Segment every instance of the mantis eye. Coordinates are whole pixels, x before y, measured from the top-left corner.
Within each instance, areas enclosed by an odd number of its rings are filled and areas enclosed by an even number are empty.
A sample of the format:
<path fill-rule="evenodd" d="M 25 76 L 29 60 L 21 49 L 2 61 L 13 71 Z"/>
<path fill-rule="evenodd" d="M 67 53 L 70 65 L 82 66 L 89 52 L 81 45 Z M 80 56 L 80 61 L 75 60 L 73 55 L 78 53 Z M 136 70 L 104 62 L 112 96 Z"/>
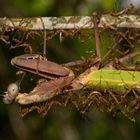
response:
<path fill-rule="evenodd" d="M 7 90 L 9 95 L 10 94 L 12 96 L 17 96 L 17 95 L 19 91 L 19 87 L 16 83 L 12 83 L 8 86 Z"/>

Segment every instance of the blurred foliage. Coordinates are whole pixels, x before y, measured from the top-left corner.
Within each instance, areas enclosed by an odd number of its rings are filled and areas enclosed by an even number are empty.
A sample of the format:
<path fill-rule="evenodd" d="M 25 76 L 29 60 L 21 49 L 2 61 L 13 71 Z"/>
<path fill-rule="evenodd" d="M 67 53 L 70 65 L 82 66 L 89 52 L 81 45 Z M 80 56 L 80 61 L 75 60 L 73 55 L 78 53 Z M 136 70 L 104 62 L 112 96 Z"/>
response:
<path fill-rule="evenodd" d="M 98 11 L 107 12 L 111 11 L 111 10 L 116 8 L 116 1 L 114 0 L 108 0 L 108 2 L 105 1 L 107 0 L 81 0 L 83 1 L 77 0 L 66 0 L 68 1 L 62 0 L 58 0 L 60 1 L 54 0 L 50 0 L 52 1 L 46 0 L 30 0 L 32 1 L 24 0 L 19 0 L 21 1 L 15 0 L 10 0 L 10 2 L 9 4 L 14 8 L 23 16 L 42 16 L 48 14 L 51 16 L 53 15 L 56 16 L 76 15 L 87 15 L 95 10 Z"/>
<path fill-rule="evenodd" d="M 29 16 L 34 16 L 41 15 L 46 12 L 46 8 L 48 11 L 51 7 L 52 4 L 53 6 L 54 1 L 52 0 L 53 1 L 39 0 L 30 0 L 32 1 L 24 0 L 19 0 L 21 1 L 17 0 L 10 0 L 11 5 L 17 9 L 22 15 Z"/>
<path fill-rule="evenodd" d="M 22 118 L 19 113 L 19 108 L 20 108 L 17 104 L 7 105 L 3 104 L 2 97 L 0 100 L 0 119 L 1 123 L 0 134 L 0 139 L 9 140 L 9 139 L 20 140 L 25 140 L 32 139 L 36 140 L 41 139 L 66 140 L 101 140 L 105 139 L 112 140 L 134 140 L 140 139 L 139 132 L 140 124 L 139 113 L 136 117 L 137 122 L 133 123 L 123 116 L 119 116 L 115 118 L 108 113 L 101 113 L 95 108 L 92 109 L 84 116 L 72 108 L 53 107 L 44 119 L 35 112 L 33 112 Z M 13 17 L 46 16 L 55 16 L 78 15 L 91 15 L 93 11 L 97 10 L 98 12 L 103 13 L 114 12 L 116 8 L 116 0 L 49 0 L 7 0 L 3 1 L 1 0 L 1 6 L 0 4 L 1 11 L 0 15 L 3 17 Z M 47 55 L 49 60 L 60 62 L 66 62 L 80 58 L 82 56 L 87 56 L 94 52 L 93 48 L 95 45 L 91 40 L 81 43 L 78 38 L 64 40 L 63 44 L 59 43 L 58 35 L 56 38 L 47 42 L 48 46 Z M 14 73 L 18 70 L 10 65 L 10 61 L 14 56 L 19 55 L 25 53 L 23 48 L 12 49 L 4 44 L 0 44 L 0 86 L 1 90 L 5 91 L 8 84 L 17 80 L 20 78 Z M 104 35 L 101 40 L 102 40 L 102 47 L 103 53 L 107 48 L 103 46 L 110 46 L 110 36 L 106 36 Z M 40 41 L 35 41 L 33 46 L 34 52 L 41 52 L 42 50 Z M 22 88 L 26 89 L 31 82 L 25 82 Z"/>

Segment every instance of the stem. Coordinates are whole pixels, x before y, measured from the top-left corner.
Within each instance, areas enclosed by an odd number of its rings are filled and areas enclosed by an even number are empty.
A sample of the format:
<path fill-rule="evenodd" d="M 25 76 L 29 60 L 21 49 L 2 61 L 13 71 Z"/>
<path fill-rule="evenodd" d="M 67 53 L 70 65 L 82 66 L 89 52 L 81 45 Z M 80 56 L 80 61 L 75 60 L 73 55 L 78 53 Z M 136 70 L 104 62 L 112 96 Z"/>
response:
<path fill-rule="evenodd" d="M 46 39 L 46 35 L 47 37 L 46 33 L 45 26 L 42 18 L 40 18 L 44 32 L 44 37 L 43 50 L 43 57 L 46 58 L 46 46 L 47 48 Z"/>
<path fill-rule="evenodd" d="M 140 55 L 140 51 L 136 51 L 138 52 L 134 52 L 127 55 L 119 59 L 119 62 L 124 62 L 130 59 L 132 59 L 132 58 L 137 56 Z"/>
<path fill-rule="evenodd" d="M 99 59 L 101 59 L 100 45 L 99 34 L 98 26 L 97 21 L 97 13 L 93 13 L 93 18 L 94 28 L 95 34 L 96 48 L 96 54 Z"/>

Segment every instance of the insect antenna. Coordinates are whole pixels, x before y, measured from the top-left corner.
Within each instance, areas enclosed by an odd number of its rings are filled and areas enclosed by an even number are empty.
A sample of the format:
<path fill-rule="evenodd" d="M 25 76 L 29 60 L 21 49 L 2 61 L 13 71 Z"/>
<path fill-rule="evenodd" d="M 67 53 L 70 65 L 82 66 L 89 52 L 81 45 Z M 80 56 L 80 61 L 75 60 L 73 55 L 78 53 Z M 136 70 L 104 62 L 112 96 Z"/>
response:
<path fill-rule="evenodd" d="M 15 82 L 20 88 L 21 83 L 23 80 L 26 74 L 26 72 L 23 72 L 21 78 L 19 78 L 21 79 Z M 18 74 L 16 75 L 21 75 L 21 74 L 22 73 Z"/>

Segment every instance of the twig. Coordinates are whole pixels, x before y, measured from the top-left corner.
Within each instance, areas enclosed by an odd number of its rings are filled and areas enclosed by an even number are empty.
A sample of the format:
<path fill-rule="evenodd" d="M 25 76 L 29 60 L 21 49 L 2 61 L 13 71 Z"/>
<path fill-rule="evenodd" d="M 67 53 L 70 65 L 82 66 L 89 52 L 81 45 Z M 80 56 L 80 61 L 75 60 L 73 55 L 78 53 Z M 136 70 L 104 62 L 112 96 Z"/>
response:
<path fill-rule="evenodd" d="M 139 54 L 140 56 L 140 51 L 136 51 L 136 52 L 131 53 L 127 55 L 126 55 L 118 60 L 120 61 L 118 62 L 122 62 L 121 63 L 133 58 L 134 57 L 138 56 Z"/>
<path fill-rule="evenodd" d="M 47 46 L 46 41 L 46 37 L 47 37 L 44 23 L 42 18 L 40 18 L 44 32 L 44 37 L 43 50 L 43 57 L 46 58 L 46 48 Z"/>
<path fill-rule="evenodd" d="M 99 59 L 101 59 L 100 45 L 99 34 L 98 26 L 97 21 L 97 13 L 93 13 L 93 19 L 94 27 L 95 35 L 96 49 L 96 54 Z"/>

